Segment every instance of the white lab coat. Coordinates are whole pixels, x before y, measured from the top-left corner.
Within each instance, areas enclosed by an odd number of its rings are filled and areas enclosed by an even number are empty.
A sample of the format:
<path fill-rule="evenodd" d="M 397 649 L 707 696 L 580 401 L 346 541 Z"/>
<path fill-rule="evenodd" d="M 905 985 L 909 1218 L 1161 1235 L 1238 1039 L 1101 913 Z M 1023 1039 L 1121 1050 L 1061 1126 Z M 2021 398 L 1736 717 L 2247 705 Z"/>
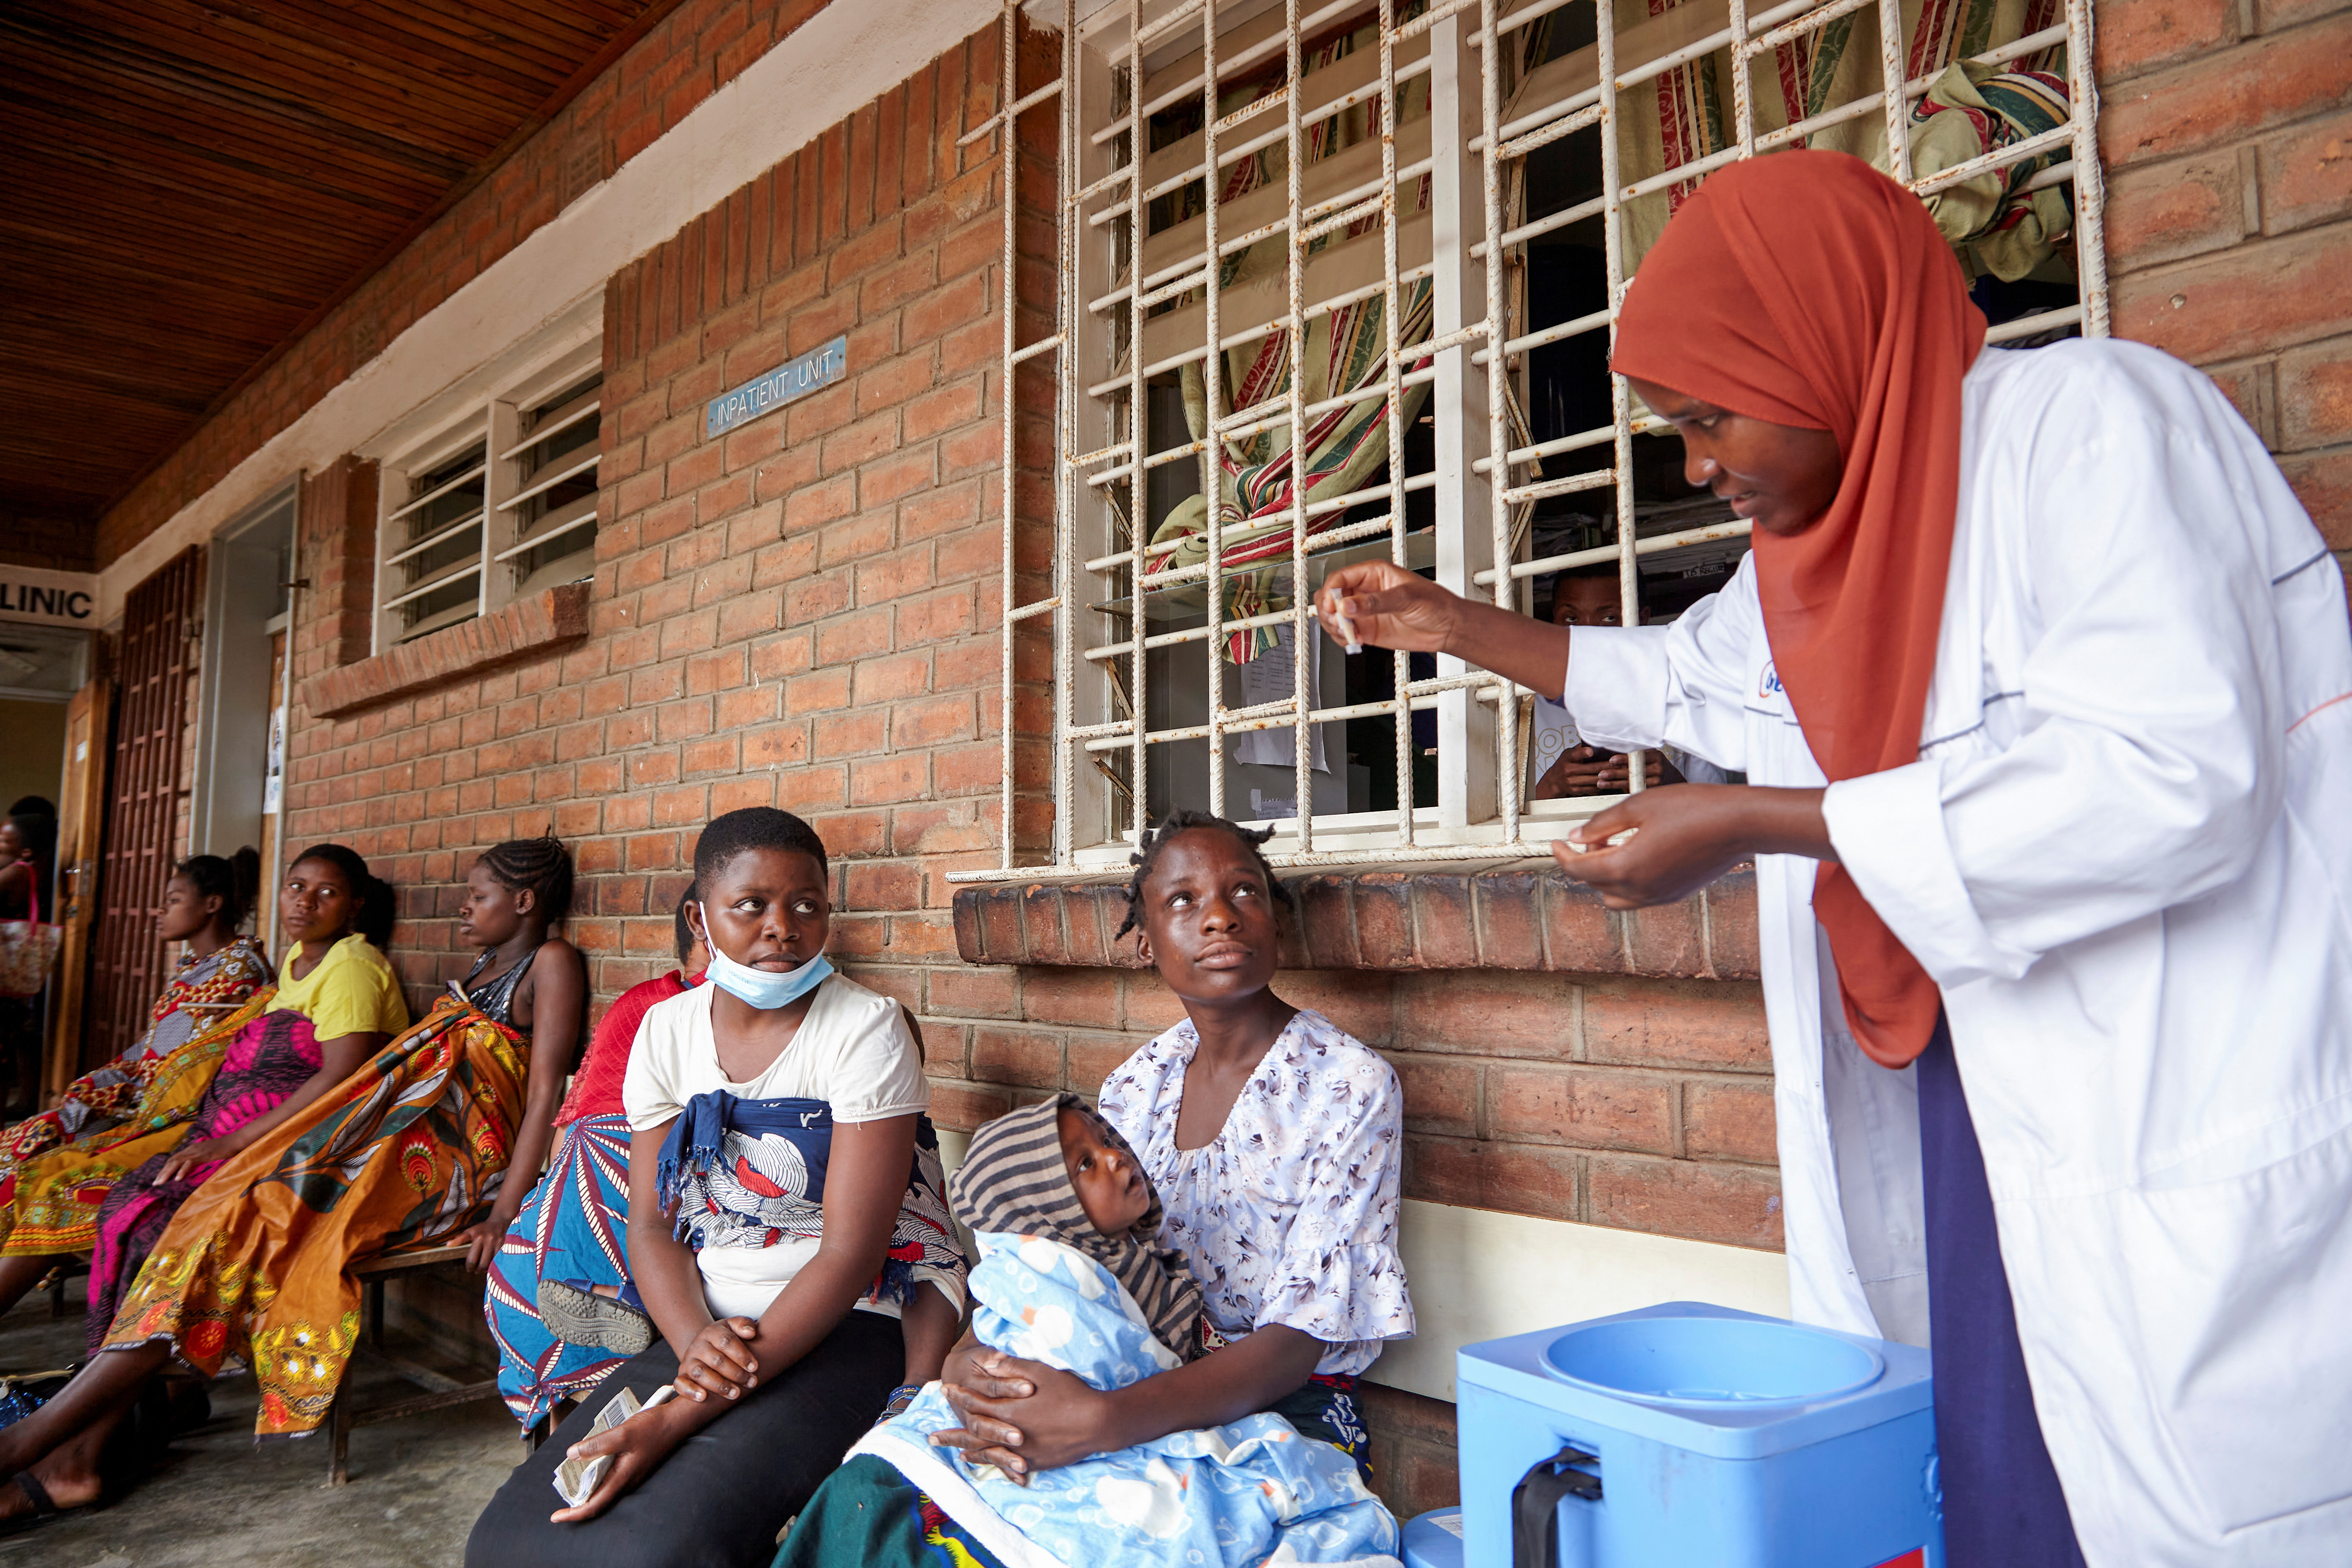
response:
<path fill-rule="evenodd" d="M 1823 806 L 1832 843 L 1866 898 L 1938 983 L 1986 1166 L 2038 1416 L 2092 1568 L 2342 1568 L 2352 1562 L 2352 642 L 2343 578 L 2273 463 L 2207 378 L 2155 350 L 2121 342 L 2076 342 L 1982 355 L 1966 378 L 1958 524 L 1918 762 L 1830 787 Z M 1801 1319 L 1916 1341 L 1925 1328 L 1916 1114 L 1909 1077 L 1868 1065 L 1843 1031 L 1810 903 L 1811 861 L 1764 856 L 1758 875 L 1793 1302 Z M 1577 631 L 1563 701 L 1596 744 L 1678 744 L 1771 785 L 1822 782 L 1774 676 L 1749 563 L 1723 592 L 1669 628 Z"/>

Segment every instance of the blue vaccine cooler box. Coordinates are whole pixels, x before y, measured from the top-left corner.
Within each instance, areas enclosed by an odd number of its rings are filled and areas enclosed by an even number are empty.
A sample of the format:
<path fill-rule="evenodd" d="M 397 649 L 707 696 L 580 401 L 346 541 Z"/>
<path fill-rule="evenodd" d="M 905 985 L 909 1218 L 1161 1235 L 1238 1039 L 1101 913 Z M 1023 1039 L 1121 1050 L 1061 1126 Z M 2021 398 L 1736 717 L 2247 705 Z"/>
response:
<path fill-rule="evenodd" d="M 1457 1352 L 1457 1384 L 1463 1568 L 1941 1568 L 1944 1562 L 1928 1352 L 1914 1347 L 1829 1331 L 1702 1303 L 1679 1302 L 1468 1346 Z"/>

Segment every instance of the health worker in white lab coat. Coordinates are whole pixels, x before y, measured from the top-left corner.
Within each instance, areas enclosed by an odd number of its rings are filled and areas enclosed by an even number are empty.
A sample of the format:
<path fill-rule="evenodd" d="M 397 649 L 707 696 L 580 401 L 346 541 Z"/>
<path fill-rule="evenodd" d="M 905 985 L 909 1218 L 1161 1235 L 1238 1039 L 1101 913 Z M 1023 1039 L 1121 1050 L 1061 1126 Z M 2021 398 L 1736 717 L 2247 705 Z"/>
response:
<path fill-rule="evenodd" d="M 1711 174 L 1646 258 L 1621 313 L 1613 366 L 1685 439 L 1686 472 L 1754 522 L 1754 549 L 1728 587 L 1666 628 L 1559 628 L 1460 598 L 1384 562 L 1340 569 L 1318 596 L 1327 626 L 1383 646 L 1454 653 L 1561 700 L 1595 745 L 1685 748 L 1761 787 L 1670 786 L 1636 795 L 1580 829 L 1559 863 L 1621 909 L 1675 900 L 1755 856 L 1794 1303 L 1808 1321 L 1932 1342 L 1947 1543 L 1953 1568 L 2340 1568 L 2352 1563 L 2352 640 L 2342 574 L 2259 441 L 2205 376 L 2150 348 L 2108 341 L 1990 351 L 1955 262 L 1916 198 L 1843 154 L 1790 151 Z"/>

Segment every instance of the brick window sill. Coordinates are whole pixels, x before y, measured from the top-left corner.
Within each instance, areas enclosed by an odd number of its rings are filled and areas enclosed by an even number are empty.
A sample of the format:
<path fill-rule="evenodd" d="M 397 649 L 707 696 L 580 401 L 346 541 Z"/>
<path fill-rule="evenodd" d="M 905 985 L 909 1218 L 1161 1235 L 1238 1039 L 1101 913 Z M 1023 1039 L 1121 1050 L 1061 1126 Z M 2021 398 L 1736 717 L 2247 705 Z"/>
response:
<path fill-rule="evenodd" d="M 1288 921 L 1284 966 L 1324 970 L 1508 970 L 1751 981 L 1760 975 L 1755 875 L 1744 865 L 1681 902 L 1640 910 L 1610 911 L 1591 889 L 1549 868 L 1465 873 L 1370 871 L 1285 879 L 1297 902 L 1297 918 Z M 1122 879 L 1113 882 L 962 888 L 952 908 L 959 955 L 965 963 L 1140 968 L 1132 938 L 1112 940 L 1126 912 Z"/>
<path fill-rule="evenodd" d="M 537 655 L 553 647 L 583 638 L 589 631 L 588 583 L 562 584 L 375 656 L 333 668 L 302 681 L 297 693 L 312 716 L 334 717 Z"/>

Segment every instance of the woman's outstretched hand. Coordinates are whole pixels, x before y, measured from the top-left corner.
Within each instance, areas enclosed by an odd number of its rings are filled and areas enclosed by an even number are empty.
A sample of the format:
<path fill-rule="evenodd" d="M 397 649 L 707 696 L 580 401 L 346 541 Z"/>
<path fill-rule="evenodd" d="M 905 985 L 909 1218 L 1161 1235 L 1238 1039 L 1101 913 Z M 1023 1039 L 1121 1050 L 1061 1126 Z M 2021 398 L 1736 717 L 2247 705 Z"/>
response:
<path fill-rule="evenodd" d="M 672 1401 L 662 1405 L 641 1408 L 635 1415 L 572 1446 L 566 1458 L 585 1460 L 610 1454 L 614 1461 L 593 1494 L 580 1505 L 560 1509 L 551 1513 L 551 1522 L 566 1523 L 588 1521 L 604 1512 L 658 1468 L 694 1431 L 692 1415 L 683 1401 Z"/>
<path fill-rule="evenodd" d="M 963 1420 L 963 1427 L 933 1433 L 932 1444 L 961 1450 L 972 1463 L 995 1465 L 1015 1481 L 1025 1486 L 1032 1472 L 1058 1468 L 1120 1446 L 1109 1434 L 1111 1408 L 1106 1396 L 1072 1373 L 979 1345 L 951 1352 L 942 1370 L 942 1394 Z"/>
<path fill-rule="evenodd" d="M 1549 698 L 1559 696 L 1569 660 L 1570 630 L 1464 596 L 1390 562 L 1370 560 L 1334 570 L 1313 599 L 1323 628 L 1337 641 L 1406 651 L 1447 653 L 1528 687 Z"/>
<path fill-rule="evenodd" d="M 1448 590 L 1391 562 L 1374 560 L 1340 567 L 1328 577 L 1313 601 L 1323 627 L 1335 640 L 1410 651 L 1439 651 L 1447 647 L 1457 628 L 1462 600 Z"/>
<path fill-rule="evenodd" d="M 1734 864 L 1760 853 L 1792 853 L 1826 860 L 1836 859 L 1821 810 L 1822 790 L 1685 784 L 1647 790 L 1596 816 L 1553 847 L 1555 858 L 1567 875 L 1597 889 L 1610 909 L 1640 908 L 1680 900 L 1713 879 Z M 1624 842 L 1611 847 L 1610 839 L 1631 832 Z"/>

